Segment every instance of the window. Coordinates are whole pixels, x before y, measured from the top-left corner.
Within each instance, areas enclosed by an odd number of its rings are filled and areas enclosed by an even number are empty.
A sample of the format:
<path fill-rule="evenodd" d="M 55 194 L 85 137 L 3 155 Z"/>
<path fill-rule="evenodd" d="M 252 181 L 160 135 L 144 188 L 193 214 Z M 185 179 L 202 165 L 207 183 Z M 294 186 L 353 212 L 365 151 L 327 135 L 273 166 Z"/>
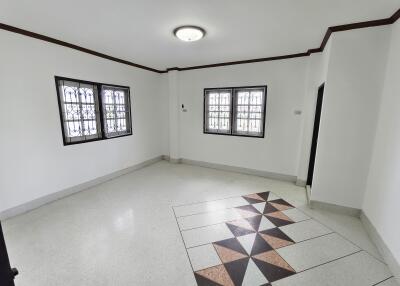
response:
<path fill-rule="evenodd" d="M 56 77 L 56 83 L 58 98 L 61 123 L 62 123 L 63 139 L 64 145 L 67 145 L 124 136 L 132 134 L 130 107 L 130 91 L 129 87 L 109 85 L 58 77 Z"/>
<path fill-rule="evenodd" d="M 124 135 L 131 132 L 130 115 L 130 111 L 129 88 L 125 88 L 110 86 L 102 85 L 102 94 L 103 110 L 105 126 L 105 134 L 107 138 L 109 138 Z"/>
<path fill-rule="evenodd" d="M 220 134 L 237 136 L 260 137 L 264 137 L 266 98 L 267 86 L 256 86 L 254 87 L 241 87 L 227 88 L 205 89 L 204 92 L 204 133 L 213 134 Z"/>
<path fill-rule="evenodd" d="M 205 91 L 205 95 L 206 107 L 205 113 L 207 114 L 206 119 L 206 130 L 212 133 L 230 133 L 231 113 L 231 102 L 232 94 L 231 90 L 217 89 L 219 90 L 213 90 Z"/>

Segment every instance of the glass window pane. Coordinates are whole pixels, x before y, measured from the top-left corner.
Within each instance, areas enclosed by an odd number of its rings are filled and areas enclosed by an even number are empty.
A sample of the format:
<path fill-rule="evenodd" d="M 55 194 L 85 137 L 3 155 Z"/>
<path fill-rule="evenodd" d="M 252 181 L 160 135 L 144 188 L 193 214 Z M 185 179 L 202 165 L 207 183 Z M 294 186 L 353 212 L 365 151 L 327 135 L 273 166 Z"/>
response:
<path fill-rule="evenodd" d="M 216 89 L 214 90 L 209 90 L 205 92 L 205 104 L 206 102 L 205 111 L 206 119 L 205 131 L 216 133 L 230 133 L 231 111 L 231 98 L 232 94 L 231 90 L 223 89 Z"/>
<path fill-rule="evenodd" d="M 265 88 L 239 88 L 234 90 L 235 100 L 234 113 L 235 117 L 234 120 L 235 124 L 233 129 L 233 133 L 239 135 L 258 136 L 262 136 L 264 131 L 263 129 L 263 125 L 265 97 Z"/>
<path fill-rule="evenodd" d="M 102 92 L 104 104 L 103 112 L 106 123 L 105 129 L 107 138 L 108 137 L 118 136 L 128 134 L 131 132 L 130 123 L 130 110 L 128 97 L 129 95 L 129 90 L 122 88 L 107 86 L 103 86 Z"/>
<path fill-rule="evenodd" d="M 101 130 L 99 127 L 99 104 L 96 84 L 90 84 L 83 82 L 60 78 L 56 78 L 58 97 L 63 128 L 63 132 L 64 144 L 68 144 L 101 138 Z"/>

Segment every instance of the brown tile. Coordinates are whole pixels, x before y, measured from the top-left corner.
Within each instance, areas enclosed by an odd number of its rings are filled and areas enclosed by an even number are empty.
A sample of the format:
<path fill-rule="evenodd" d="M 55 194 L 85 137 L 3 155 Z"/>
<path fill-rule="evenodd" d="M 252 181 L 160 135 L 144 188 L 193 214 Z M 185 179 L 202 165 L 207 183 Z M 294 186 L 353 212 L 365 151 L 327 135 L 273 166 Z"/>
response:
<path fill-rule="evenodd" d="M 221 285 L 228 286 L 234 286 L 234 284 L 227 271 L 224 266 L 225 265 L 219 265 L 202 270 L 196 272 L 195 273 L 206 278 L 212 281 Z"/>
<path fill-rule="evenodd" d="M 272 248 L 276 249 L 287 246 L 293 244 L 293 242 L 282 239 L 272 236 L 266 234 L 260 233 L 261 237 L 271 246 L 272 246 Z"/>
<path fill-rule="evenodd" d="M 266 215 L 269 216 L 283 220 L 289 221 L 292 222 L 292 220 L 290 218 L 280 211 L 277 212 L 269 213 Z"/>
<path fill-rule="evenodd" d="M 275 199 L 277 200 L 272 200 L 271 202 L 279 204 L 288 206 L 293 208 L 295 207 L 286 201 L 282 199 Z"/>
<path fill-rule="evenodd" d="M 276 200 L 270 201 L 269 203 L 279 210 L 281 211 L 294 208 L 293 206 L 284 200 L 282 199 L 278 199 Z"/>
<path fill-rule="evenodd" d="M 259 254 L 252 256 L 257 259 L 268 263 L 287 270 L 292 272 L 296 272 L 295 271 L 277 252 L 273 251 L 270 251 Z"/>
<path fill-rule="evenodd" d="M 270 229 L 264 230 L 259 233 L 261 233 L 277 238 L 284 240 L 289 241 L 294 243 L 294 241 L 288 236 L 278 228 L 274 228 Z"/>
<path fill-rule="evenodd" d="M 265 200 L 260 196 L 257 194 L 252 194 L 244 196 L 244 198 L 247 198 L 262 202 Z"/>
<path fill-rule="evenodd" d="M 222 262 L 225 263 L 231 262 L 237 260 L 248 257 L 247 255 L 243 254 L 233 250 L 220 245 L 214 244 L 214 246 Z"/>

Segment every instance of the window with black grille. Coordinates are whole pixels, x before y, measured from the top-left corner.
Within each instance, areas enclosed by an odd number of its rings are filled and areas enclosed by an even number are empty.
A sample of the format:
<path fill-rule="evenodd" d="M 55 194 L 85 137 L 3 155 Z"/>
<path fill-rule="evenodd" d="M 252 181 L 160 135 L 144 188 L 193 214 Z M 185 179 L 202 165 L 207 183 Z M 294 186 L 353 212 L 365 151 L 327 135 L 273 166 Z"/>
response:
<path fill-rule="evenodd" d="M 56 77 L 56 83 L 61 123 L 62 123 L 63 141 L 65 145 L 87 142 L 117 137 L 124 136 L 132 134 L 132 129 L 130 109 L 130 91 L 129 87 L 118 86 L 78 80 L 60 77 Z"/>
<path fill-rule="evenodd" d="M 205 131 L 212 133 L 230 133 L 231 127 L 231 110 L 232 90 L 228 89 L 216 89 L 214 90 L 209 90 L 205 91 L 205 111 L 206 115 L 205 120 Z"/>
<path fill-rule="evenodd" d="M 126 88 L 104 85 L 102 87 L 102 97 L 103 115 L 105 124 L 104 128 L 105 136 L 108 138 L 119 136 L 131 133 L 130 113 L 130 109 L 129 88 Z"/>
<path fill-rule="evenodd" d="M 257 137 L 264 137 L 266 101 L 266 96 L 267 86 L 252 86 L 250 87 L 216 88 L 204 90 L 204 133 L 238 136 Z"/>

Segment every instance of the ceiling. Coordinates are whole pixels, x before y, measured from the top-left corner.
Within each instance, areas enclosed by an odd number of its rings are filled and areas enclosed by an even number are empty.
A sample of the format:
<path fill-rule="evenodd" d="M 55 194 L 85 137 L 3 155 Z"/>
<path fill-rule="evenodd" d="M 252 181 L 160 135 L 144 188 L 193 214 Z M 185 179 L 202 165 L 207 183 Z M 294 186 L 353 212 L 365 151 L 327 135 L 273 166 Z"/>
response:
<path fill-rule="evenodd" d="M 184 67 L 275 56 L 304 52 L 311 48 L 318 48 L 327 29 L 331 26 L 390 17 L 400 6 L 400 0 L 179 0 L 52 0 L 0 0 L 0 22 L 38 33 L 139 64 L 158 69 L 164 69 L 172 67 Z M 199 25 L 207 31 L 206 37 L 198 42 L 186 43 L 180 41 L 172 35 L 173 29 L 181 25 Z"/>

